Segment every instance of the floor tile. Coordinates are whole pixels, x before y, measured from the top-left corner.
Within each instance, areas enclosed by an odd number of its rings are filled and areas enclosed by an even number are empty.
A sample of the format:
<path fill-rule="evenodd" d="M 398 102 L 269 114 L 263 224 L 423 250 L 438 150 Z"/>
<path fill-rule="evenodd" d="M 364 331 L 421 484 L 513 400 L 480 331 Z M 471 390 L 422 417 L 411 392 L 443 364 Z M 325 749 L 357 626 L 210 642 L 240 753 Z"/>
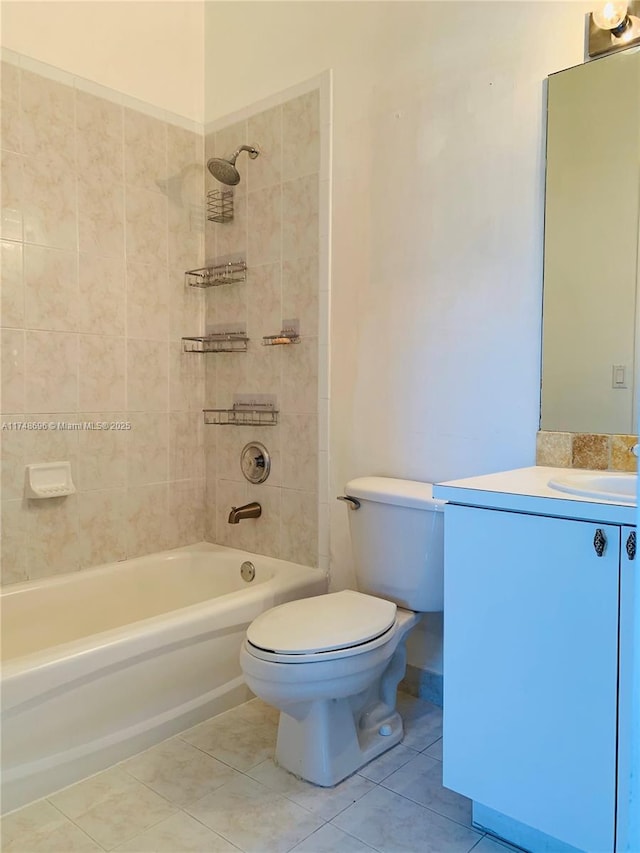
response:
<path fill-rule="evenodd" d="M 219 835 L 184 813 L 180 812 L 162 821 L 150 829 L 115 848 L 115 853 L 204 853 L 226 853 L 231 850 L 237 852 L 237 848 Z"/>
<path fill-rule="evenodd" d="M 3 853 L 101 853 L 102 848 L 48 802 L 44 800 L 32 804 L 3 818 L 0 822 L 0 832 Z"/>
<path fill-rule="evenodd" d="M 440 739 L 427 748 L 428 749 L 423 750 L 423 754 L 427 755 L 432 758 L 441 761 L 443 760 L 443 740 L 441 737 Z"/>
<path fill-rule="evenodd" d="M 327 823 L 311 835 L 294 847 L 292 853 L 366 853 L 375 849 L 356 838 L 349 835 L 331 824 Z"/>
<path fill-rule="evenodd" d="M 238 706 L 236 710 L 239 716 L 250 719 L 266 720 L 273 724 L 277 725 L 279 721 L 280 711 L 276 708 L 270 705 L 259 698 L 255 698 Z"/>
<path fill-rule="evenodd" d="M 330 820 L 359 799 L 374 787 L 374 783 L 357 775 L 352 776 L 332 788 L 323 788 L 302 780 L 280 767 L 276 766 L 272 760 L 267 760 L 248 772 L 250 776 L 269 788 L 281 794 L 324 820 Z"/>
<path fill-rule="evenodd" d="M 466 826 L 471 826 L 471 802 L 472 801 L 442 786 L 442 763 L 424 754 L 418 755 L 382 782 L 383 786 Z"/>
<path fill-rule="evenodd" d="M 335 818 L 332 823 L 352 835 L 369 844 L 382 853 L 417 853 L 468 853 L 482 835 L 417 804 L 385 788 L 377 787 L 352 806 Z"/>
<path fill-rule="evenodd" d="M 277 733 L 277 724 L 255 712 L 245 710 L 242 714 L 236 708 L 203 723 L 179 735 L 183 740 L 204 751 L 228 765 L 242 771 L 248 770 L 274 755 Z M 247 714 L 255 714 L 249 720 Z"/>
<path fill-rule="evenodd" d="M 188 807 L 187 811 L 203 823 L 247 853 L 285 853 L 321 826 L 322 821 L 305 809 L 254 780 L 247 777 L 242 777 L 225 785 Z"/>
<path fill-rule="evenodd" d="M 188 743 L 178 738 L 172 738 L 121 764 L 126 771 L 164 797 L 182 807 L 196 801 L 222 785 L 230 781 L 237 775 L 236 771 Z"/>
<path fill-rule="evenodd" d="M 398 693 L 397 709 L 403 718 L 405 734 L 402 742 L 404 746 L 420 751 L 424 750 L 442 736 L 442 708 L 431 703 L 403 693 Z"/>
<path fill-rule="evenodd" d="M 174 813 L 176 807 L 129 775 L 117 766 L 51 796 L 49 800 L 102 846 L 110 849 L 135 836 Z"/>
<path fill-rule="evenodd" d="M 473 853 L 511 853 L 524 853 L 521 849 L 504 842 L 502 842 L 489 836 L 485 836 L 481 840 L 473 849 Z"/>
<path fill-rule="evenodd" d="M 415 750 L 408 748 L 402 744 L 399 744 L 394 747 L 366 765 L 358 771 L 359 775 L 378 783 L 394 772 L 413 758 L 419 753 Z"/>

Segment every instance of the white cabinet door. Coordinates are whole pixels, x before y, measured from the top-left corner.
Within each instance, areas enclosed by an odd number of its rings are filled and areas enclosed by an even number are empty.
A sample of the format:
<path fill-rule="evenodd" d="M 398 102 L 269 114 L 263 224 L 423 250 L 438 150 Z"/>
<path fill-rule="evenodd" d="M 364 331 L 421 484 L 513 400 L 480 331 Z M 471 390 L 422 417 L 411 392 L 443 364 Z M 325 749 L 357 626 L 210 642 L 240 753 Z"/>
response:
<path fill-rule="evenodd" d="M 633 676 L 632 672 L 633 664 L 634 619 L 640 618 L 633 613 L 635 599 L 635 584 L 640 583 L 639 568 L 640 562 L 636 529 L 631 527 L 622 527 L 622 539 L 620 587 L 619 658 L 618 735 L 617 851 L 632 851 L 634 847 L 631 828 L 633 824 L 631 811 L 632 743 L 631 728 L 640 724 L 632 695 Z"/>
<path fill-rule="evenodd" d="M 615 822 L 618 613 L 620 527 L 459 506 L 447 505 L 445 520 L 444 750 L 444 784 L 480 803 L 581 850 L 601 853 L 614 850 Z M 597 556 L 593 539 L 599 528 L 607 539 L 603 556 Z"/>

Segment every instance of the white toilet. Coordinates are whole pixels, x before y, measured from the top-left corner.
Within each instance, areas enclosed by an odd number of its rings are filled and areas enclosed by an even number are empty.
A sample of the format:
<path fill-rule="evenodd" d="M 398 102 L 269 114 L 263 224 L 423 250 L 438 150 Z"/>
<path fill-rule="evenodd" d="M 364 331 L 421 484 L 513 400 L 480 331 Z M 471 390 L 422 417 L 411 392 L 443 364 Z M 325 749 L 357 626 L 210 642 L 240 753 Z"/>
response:
<path fill-rule="evenodd" d="M 348 512 L 358 592 L 349 590 L 287 603 L 263 613 L 249 626 L 241 652 L 241 664 L 248 686 L 260 698 L 281 710 L 275 761 L 298 776 L 321 786 L 333 786 L 403 739 L 402 719 L 395 709 L 397 685 L 404 676 L 406 661 L 405 641 L 409 631 L 418 621 L 422 612 L 443 610 L 443 501 L 433 500 L 431 484 L 380 477 L 363 477 L 347 483 L 345 499 L 354 511 Z"/>

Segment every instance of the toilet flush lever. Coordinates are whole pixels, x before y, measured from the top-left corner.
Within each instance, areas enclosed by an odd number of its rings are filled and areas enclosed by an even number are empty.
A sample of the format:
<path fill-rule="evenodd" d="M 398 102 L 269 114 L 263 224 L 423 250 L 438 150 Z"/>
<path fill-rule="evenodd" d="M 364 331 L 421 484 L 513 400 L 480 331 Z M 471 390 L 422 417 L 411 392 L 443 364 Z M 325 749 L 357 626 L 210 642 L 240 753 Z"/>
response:
<path fill-rule="evenodd" d="M 348 496 L 337 496 L 337 500 L 343 501 L 347 504 L 350 510 L 355 510 L 359 509 L 361 505 L 359 500 L 355 498 Z"/>

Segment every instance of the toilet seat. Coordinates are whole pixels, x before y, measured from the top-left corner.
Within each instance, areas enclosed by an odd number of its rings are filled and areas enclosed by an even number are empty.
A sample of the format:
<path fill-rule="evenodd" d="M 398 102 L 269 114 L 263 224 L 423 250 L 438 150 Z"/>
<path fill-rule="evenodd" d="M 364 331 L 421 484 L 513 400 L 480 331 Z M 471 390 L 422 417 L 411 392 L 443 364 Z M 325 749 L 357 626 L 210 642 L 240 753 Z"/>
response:
<path fill-rule="evenodd" d="M 265 660 L 298 663 L 350 656 L 370 650 L 387 642 L 393 635 L 396 624 L 397 607 L 394 602 L 349 590 L 295 601 L 274 608 L 260 615 L 249 627 L 247 634 L 247 648 L 252 655 Z"/>

